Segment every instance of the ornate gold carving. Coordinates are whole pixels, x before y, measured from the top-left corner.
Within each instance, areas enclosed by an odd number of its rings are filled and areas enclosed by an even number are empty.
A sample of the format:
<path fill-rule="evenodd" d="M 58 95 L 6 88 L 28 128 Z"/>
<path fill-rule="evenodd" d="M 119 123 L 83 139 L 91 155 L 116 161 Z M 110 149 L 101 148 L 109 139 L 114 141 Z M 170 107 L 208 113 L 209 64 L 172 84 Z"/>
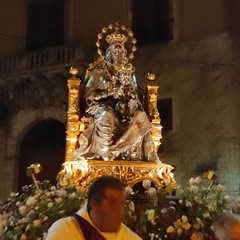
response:
<path fill-rule="evenodd" d="M 177 186 L 172 172 L 173 168 L 171 165 L 164 164 L 160 162 L 150 161 L 135 161 L 117 160 L 113 161 L 93 160 L 85 160 L 85 159 L 73 161 L 73 153 L 76 149 L 76 146 L 79 134 L 84 130 L 88 123 L 88 120 L 80 115 L 79 110 L 79 93 L 80 79 L 76 77 L 78 72 L 76 68 L 71 68 L 70 73 L 73 75 L 68 79 L 69 99 L 67 118 L 66 157 L 65 162 L 62 166 L 62 170 L 58 174 L 57 178 L 60 185 L 65 185 L 72 184 L 86 189 L 93 180 L 104 175 L 112 175 L 121 179 L 127 186 L 133 186 L 137 183 L 147 179 L 151 180 L 155 185 L 161 188 L 165 188 L 170 184 Z M 154 82 L 156 76 L 152 73 L 148 73 L 148 81 L 147 90 L 148 96 L 148 107 L 147 111 L 153 128 L 151 132 L 156 150 L 157 151 L 160 145 L 161 133 L 160 117 L 157 107 L 157 95 L 158 87 Z M 133 37 L 132 32 L 126 29 L 125 26 L 120 26 L 116 24 L 103 29 L 101 33 L 98 36 L 97 46 L 100 57 L 97 62 L 91 65 L 87 71 L 86 76 L 88 78 L 91 72 L 104 61 L 100 47 L 100 41 L 107 32 L 111 32 L 105 40 L 110 43 L 114 41 L 115 42 L 123 43 L 127 40 L 132 39 L 132 43 L 133 45 L 131 54 L 127 57 L 132 58 L 133 56 L 133 52 L 136 50 L 135 45 L 136 41 Z M 134 71 L 134 67 L 129 69 L 127 65 L 126 68 L 117 69 L 121 77 L 122 70 L 124 79 L 119 79 L 123 81 L 129 81 L 128 76 Z M 126 32 L 127 36 L 126 39 L 120 34 Z"/>
<path fill-rule="evenodd" d="M 109 43 L 113 43 L 114 42 L 118 43 L 123 44 L 127 41 L 127 37 L 123 34 L 115 33 L 113 33 L 111 34 L 106 37 L 106 41 Z"/>
<path fill-rule="evenodd" d="M 161 121 L 157 106 L 158 94 L 158 90 L 159 86 L 157 86 L 154 82 L 155 78 L 155 74 L 153 73 L 148 73 L 147 77 L 149 81 L 148 82 L 147 87 L 148 99 L 148 115 L 153 127 L 151 132 L 152 136 L 155 145 L 155 149 L 157 152 L 161 143 L 160 141 L 162 137 L 161 133 L 162 127 L 160 124 Z"/>
<path fill-rule="evenodd" d="M 129 161 L 108 161 L 108 162 L 96 160 L 90 160 L 86 161 L 82 160 L 80 161 L 71 161 L 65 162 L 63 166 L 63 170 L 59 172 L 58 176 L 58 180 L 61 185 L 65 185 L 72 184 L 85 188 L 95 179 L 101 176 L 106 175 L 111 175 L 117 177 L 122 180 L 122 182 L 129 186 L 133 186 L 137 183 L 147 179 L 151 180 L 155 185 L 159 187 L 164 188 L 170 184 L 174 186 L 176 185 L 173 172 L 172 174 L 173 166 L 161 163 L 151 162 Z"/>
<path fill-rule="evenodd" d="M 75 150 L 78 137 L 80 130 L 81 123 L 79 120 L 80 115 L 79 112 L 79 88 L 81 81 L 80 79 L 76 77 L 77 72 L 78 73 L 77 69 L 73 68 L 71 68 L 70 72 L 72 75 L 68 80 L 68 87 L 69 91 L 68 102 L 67 123 L 66 132 L 66 148 L 65 161 L 71 161 L 73 152 Z"/>

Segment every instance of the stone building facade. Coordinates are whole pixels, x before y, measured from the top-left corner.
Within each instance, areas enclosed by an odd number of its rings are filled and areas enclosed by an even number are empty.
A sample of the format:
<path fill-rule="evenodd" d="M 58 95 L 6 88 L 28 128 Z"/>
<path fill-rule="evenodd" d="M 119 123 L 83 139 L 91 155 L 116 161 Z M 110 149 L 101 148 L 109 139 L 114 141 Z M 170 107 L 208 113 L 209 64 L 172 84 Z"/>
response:
<path fill-rule="evenodd" d="M 224 184 L 228 192 L 237 197 L 240 191 L 240 180 L 239 176 L 240 166 L 240 126 L 238 122 L 240 114 L 240 102 L 239 93 L 240 87 L 238 26 L 240 7 L 237 0 L 230 1 L 224 0 L 195 1 L 185 0 L 153 0 L 149 1 L 139 0 L 98 1 L 66 0 L 13 0 L 1 1 L 0 14 L 0 146 L 0 200 L 4 201 L 12 191 L 17 191 L 23 185 L 32 181 L 26 175 L 26 166 L 37 161 L 42 162 L 43 170 L 37 178 L 54 180 L 64 160 L 66 115 L 67 107 L 67 80 L 71 66 L 78 66 L 80 79 L 83 79 L 86 66 L 93 61 L 96 54 L 95 42 L 98 34 L 104 26 L 116 21 L 133 29 L 139 43 L 133 63 L 135 67 L 138 84 L 143 88 L 146 84 L 146 76 L 149 71 L 154 72 L 159 86 L 159 105 L 163 127 L 163 137 L 159 152 L 161 161 L 174 165 L 176 179 L 179 184 L 184 183 L 191 176 L 213 170 L 217 172 L 218 182 Z M 161 103 L 168 103 L 161 111 Z"/>

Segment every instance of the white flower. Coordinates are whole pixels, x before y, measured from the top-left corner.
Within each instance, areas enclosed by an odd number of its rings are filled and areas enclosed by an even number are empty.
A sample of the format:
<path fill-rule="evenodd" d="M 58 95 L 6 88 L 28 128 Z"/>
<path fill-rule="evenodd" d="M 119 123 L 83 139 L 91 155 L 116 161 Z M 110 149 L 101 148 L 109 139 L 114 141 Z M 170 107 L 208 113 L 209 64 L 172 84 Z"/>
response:
<path fill-rule="evenodd" d="M 212 212 L 213 212 L 217 209 L 216 208 L 213 204 L 210 204 L 207 206 L 209 211 Z"/>
<path fill-rule="evenodd" d="M 63 214 L 65 213 L 65 210 L 62 210 L 58 213 Z"/>
<path fill-rule="evenodd" d="M 223 185 L 219 184 L 217 186 L 217 191 L 222 192 L 224 191 L 224 189 Z"/>
<path fill-rule="evenodd" d="M 148 194 L 151 196 L 156 195 L 156 188 L 152 187 L 150 189 L 149 187 Z"/>
<path fill-rule="evenodd" d="M 195 196 L 194 199 L 196 202 L 201 203 L 202 202 L 202 198 L 198 197 L 200 196 Z"/>
<path fill-rule="evenodd" d="M 203 215 L 203 218 L 210 218 L 210 216 L 209 212 L 205 212 Z"/>
<path fill-rule="evenodd" d="M 190 187 L 190 191 L 194 193 L 197 193 L 198 191 L 198 186 L 194 185 L 191 185 Z"/>
<path fill-rule="evenodd" d="M 50 202 L 47 204 L 48 208 L 54 207 L 53 206 L 53 202 Z"/>
<path fill-rule="evenodd" d="M 188 207 L 191 207 L 192 205 L 192 203 L 191 202 L 187 200 L 185 204 L 187 208 Z"/>
<path fill-rule="evenodd" d="M 170 206 L 168 209 L 172 211 L 175 211 L 177 209 L 173 206 Z"/>
<path fill-rule="evenodd" d="M 55 201 L 57 203 L 59 203 L 63 201 L 64 200 L 60 197 L 58 198 L 56 198 Z"/>
<path fill-rule="evenodd" d="M 148 221 L 150 221 L 150 222 L 154 220 L 155 218 L 155 210 L 153 209 L 148 210 L 146 212 Z"/>
<path fill-rule="evenodd" d="M 134 202 L 131 201 L 129 204 L 129 210 L 133 212 L 135 211 L 135 207 Z"/>
<path fill-rule="evenodd" d="M 202 180 L 201 177 L 197 176 L 195 179 L 195 182 L 198 186 L 200 184 Z"/>
<path fill-rule="evenodd" d="M 225 194 L 224 199 L 227 203 L 230 203 L 232 201 L 232 197 L 230 195 L 226 195 Z"/>
<path fill-rule="evenodd" d="M 192 185 L 199 185 L 200 184 L 202 180 L 201 177 L 197 176 L 198 177 L 194 178 L 193 177 L 189 179 L 189 184 Z"/>
<path fill-rule="evenodd" d="M 128 185 L 125 189 L 126 196 L 127 195 L 128 195 L 132 193 L 133 193 L 133 189 L 129 186 Z"/>
<path fill-rule="evenodd" d="M 26 202 L 26 205 L 29 206 L 35 205 L 34 204 L 36 201 L 35 197 L 30 196 L 30 198 L 29 196 Z"/>
<path fill-rule="evenodd" d="M 167 208 L 163 208 L 162 210 L 161 208 L 161 213 L 164 214 L 168 213 L 167 212 Z"/>
<path fill-rule="evenodd" d="M 47 232 L 44 232 L 43 235 L 43 240 L 45 240 L 47 236 Z"/>
<path fill-rule="evenodd" d="M 67 195 L 67 191 L 63 189 L 59 189 L 58 191 L 57 189 L 57 196 L 60 197 L 66 197 Z"/>
<path fill-rule="evenodd" d="M 154 233 L 149 233 L 150 239 L 153 240 L 155 237 Z"/>
<path fill-rule="evenodd" d="M 145 179 L 142 183 L 143 187 L 148 190 L 151 186 L 151 181 L 147 179 Z"/>
<path fill-rule="evenodd" d="M 20 215 L 25 216 L 26 216 L 27 212 L 28 212 L 28 208 L 24 205 L 22 205 L 18 208 Z"/>
<path fill-rule="evenodd" d="M 205 227 L 204 226 L 204 225 L 201 219 L 197 217 L 196 220 L 196 225 L 195 225 L 197 229 Z"/>
<path fill-rule="evenodd" d="M 73 192 L 69 194 L 68 198 L 70 199 L 74 199 L 76 196 L 76 192 Z"/>
<path fill-rule="evenodd" d="M 56 194 L 52 191 L 51 192 L 47 192 L 46 195 L 48 197 L 52 197 Z"/>
<path fill-rule="evenodd" d="M 189 184 L 191 185 L 195 184 L 195 179 L 193 177 L 189 179 Z"/>
<path fill-rule="evenodd" d="M 10 195 L 10 197 L 15 197 L 19 195 L 18 191 L 17 193 L 12 192 Z"/>
<path fill-rule="evenodd" d="M 26 227 L 26 230 L 29 230 L 31 226 L 29 223 Z"/>

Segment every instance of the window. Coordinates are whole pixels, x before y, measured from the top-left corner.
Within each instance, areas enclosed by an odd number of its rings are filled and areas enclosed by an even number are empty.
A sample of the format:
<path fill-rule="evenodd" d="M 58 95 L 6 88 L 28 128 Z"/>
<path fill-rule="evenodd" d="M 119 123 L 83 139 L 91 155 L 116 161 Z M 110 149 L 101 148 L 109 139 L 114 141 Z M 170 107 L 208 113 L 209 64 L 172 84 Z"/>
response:
<path fill-rule="evenodd" d="M 172 109 L 172 100 L 171 98 L 167 98 L 165 99 L 159 99 L 158 102 L 158 109 L 160 116 L 161 120 L 161 124 L 163 128 L 162 130 L 165 131 L 169 131 L 173 129 Z"/>
<path fill-rule="evenodd" d="M 169 40 L 173 38 L 172 27 L 172 11 L 171 0 L 133 0 L 132 5 L 132 28 L 135 36 L 139 44 L 151 43 L 156 42 Z"/>
<path fill-rule="evenodd" d="M 64 0 L 28 0 L 27 24 L 27 37 L 26 48 L 30 50 L 33 49 L 51 46 L 54 46 L 63 44 L 64 36 Z"/>

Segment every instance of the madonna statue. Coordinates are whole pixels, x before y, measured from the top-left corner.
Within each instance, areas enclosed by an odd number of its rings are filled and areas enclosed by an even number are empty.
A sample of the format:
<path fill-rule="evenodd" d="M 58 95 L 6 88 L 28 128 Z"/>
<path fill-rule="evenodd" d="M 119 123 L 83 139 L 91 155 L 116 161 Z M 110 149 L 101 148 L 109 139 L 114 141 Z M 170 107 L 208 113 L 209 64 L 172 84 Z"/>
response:
<path fill-rule="evenodd" d="M 150 133 L 152 126 L 147 116 L 139 99 L 136 79 L 134 73 L 135 70 L 129 60 L 133 55 L 132 53 L 136 50 L 135 45 L 136 41 L 133 37 L 133 33 L 129 31 L 123 26 L 111 25 L 107 28 L 104 28 L 98 36 L 98 40 L 97 45 L 100 56 L 97 62 L 90 65 L 86 75 L 86 83 L 83 95 L 84 100 L 85 112 L 88 116 L 88 121 L 87 128 L 79 135 L 79 146 L 74 153 L 74 160 L 90 159 L 101 160 L 149 161 L 160 162 L 154 147 L 154 143 Z M 108 46 L 104 55 L 100 47 L 100 42 L 103 38 L 103 34 L 107 35 L 105 39 Z M 131 42 L 130 55 L 126 46 L 127 42 Z"/>

